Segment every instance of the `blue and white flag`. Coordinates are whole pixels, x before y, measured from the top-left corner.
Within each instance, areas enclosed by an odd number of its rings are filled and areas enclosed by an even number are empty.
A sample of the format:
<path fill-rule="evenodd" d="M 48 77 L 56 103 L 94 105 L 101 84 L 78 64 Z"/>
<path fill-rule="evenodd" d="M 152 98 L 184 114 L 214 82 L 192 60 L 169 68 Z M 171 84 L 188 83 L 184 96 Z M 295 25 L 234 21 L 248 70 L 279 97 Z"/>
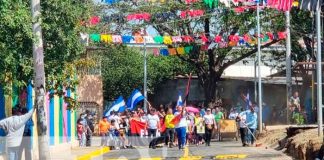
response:
<path fill-rule="evenodd" d="M 110 116 L 110 113 L 113 111 L 123 112 L 125 110 L 126 106 L 125 107 L 125 102 L 122 96 L 118 96 L 120 97 L 116 100 L 115 101 L 105 114 L 105 116 Z"/>
<path fill-rule="evenodd" d="M 145 99 L 145 98 L 139 90 L 135 89 L 132 93 L 130 97 L 129 97 L 127 101 L 127 105 L 128 109 L 132 110 L 136 107 L 137 103 Z"/>
<path fill-rule="evenodd" d="M 181 94 L 180 92 L 178 98 L 177 102 L 177 106 L 183 106 L 183 103 Z"/>
<path fill-rule="evenodd" d="M 248 91 L 246 98 L 246 110 L 249 110 L 251 105 L 252 105 L 251 101 L 250 100 L 249 92 Z"/>

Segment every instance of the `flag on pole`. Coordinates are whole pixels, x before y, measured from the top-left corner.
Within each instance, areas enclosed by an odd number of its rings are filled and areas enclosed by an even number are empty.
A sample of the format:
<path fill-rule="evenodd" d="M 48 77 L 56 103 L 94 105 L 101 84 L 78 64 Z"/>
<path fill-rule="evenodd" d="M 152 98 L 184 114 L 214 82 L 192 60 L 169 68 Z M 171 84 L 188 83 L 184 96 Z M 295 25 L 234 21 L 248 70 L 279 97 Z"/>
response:
<path fill-rule="evenodd" d="M 129 121 L 130 125 L 130 130 L 132 134 L 141 134 L 142 129 L 143 130 L 146 130 L 146 123 L 139 121 L 138 121 L 134 119 L 133 119 Z"/>
<path fill-rule="evenodd" d="M 248 110 L 252 104 L 250 100 L 249 91 L 248 92 L 246 98 L 246 110 Z"/>
<path fill-rule="evenodd" d="M 186 88 L 185 100 L 187 103 L 188 100 L 190 88 L 191 83 L 192 73 L 190 73 Z"/>
<path fill-rule="evenodd" d="M 110 113 L 113 111 L 123 112 L 125 110 L 126 106 L 125 107 L 125 102 L 122 96 L 118 96 L 120 97 L 116 100 L 115 101 L 112 106 L 113 107 L 110 107 L 106 113 L 103 115 L 107 116 L 110 116 Z"/>
<path fill-rule="evenodd" d="M 145 98 L 139 90 L 135 89 L 132 93 L 130 97 L 128 98 L 127 103 L 127 107 L 131 110 L 132 110 L 136 107 L 137 103 L 145 99 Z"/>
<path fill-rule="evenodd" d="M 179 92 L 177 103 L 177 106 L 183 106 L 183 103 L 181 93 Z"/>

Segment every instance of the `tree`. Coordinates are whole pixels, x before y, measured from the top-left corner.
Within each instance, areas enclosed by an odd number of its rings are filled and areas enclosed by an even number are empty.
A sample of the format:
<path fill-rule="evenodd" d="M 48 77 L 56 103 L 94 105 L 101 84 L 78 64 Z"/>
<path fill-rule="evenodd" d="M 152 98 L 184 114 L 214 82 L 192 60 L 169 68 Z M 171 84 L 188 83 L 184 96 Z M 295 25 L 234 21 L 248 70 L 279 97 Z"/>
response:
<path fill-rule="evenodd" d="M 299 10 L 294 7 L 291 11 L 291 35 L 292 57 L 292 66 L 293 70 L 292 72 L 293 76 L 297 76 L 302 78 L 302 85 L 300 90 L 304 92 L 300 92 L 301 101 L 303 102 L 305 97 L 306 91 L 311 85 L 312 76 L 311 72 L 315 65 L 308 64 L 302 65 L 297 65 L 298 62 L 316 62 L 315 47 L 315 22 L 313 17 L 312 19 L 311 13 L 308 11 Z M 285 59 L 285 55 L 279 52 L 274 51 L 272 53 L 274 60 L 269 62 L 273 64 L 266 64 L 279 70 L 286 70 Z"/>
<path fill-rule="evenodd" d="M 48 79 L 51 82 L 49 86 L 58 94 L 62 96 L 60 89 L 64 87 L 74 89 L 73 74 L 69 71 L 75 71 L 75 69 L 70 70 L 71 66 L 75 68 L 76 61 L 83 52 L 84 48 L 79 39 L 78 33 L 86 28 L 79 23 L 90 16 L 92 2 L 84 1 L 80 2 L 75 0 L 47 0 L 40 3 L 32 0 L 31 7 L 29 1 L 12 1 L 4 0 L 0 2 L 0 18 L 1 22 L 0 41 L 0 68 L 2 71 L 0 74 L 0 83 L 5 86 L 6 94 L 10 94 L 11 87 L 12 83 L 19 87 L 26 86 L 29 80 L 33 78 L 33 72 L 35 73 L 36 97 L 36 106 L 38 110 L 38 123 L 39 145 L 40 152 L 39 159 L 48 159 L 48 146 L 46 137 L 47 127 L 44 109 L 44 95 L 46 88 L 41 89 L 45 81 L 43 57 L 42 53 L 45 49 L 45 64 L 46 76 L 52 77 Z M 35 68 L 33 68 L 32 49 L 34 41 L 35 55 Z M 44 32 L 43 37 L 40 33 L 40 18 L 42 21 L 41 26 Z M 38 11 L 42 7 L 42 16 L 39 14 L 33 14 Z M 44 49 L 41 42 L 44 41 Z M 36 34 L 31 33 L 34 30 Z"/>
<path fill-rule="evenodd" d="M 104 92 L 105 99 L 113 100 L 117 97 L 121 95 L 128 97 L 135 88 L 142 88 L 144 75 L 143 70 L 143 55 L 138 48 L 131 48 L 123 46 L 110 46 L 99 54 L 102 62 L 102 74 L 105 94 Z M 181 73 L 190 73 L 190 66 L 180 60 L 176 57 L 166 56 L 160 56 L 156 57 L 150 54 L 149 53 L 147 62 L 148 70 L 148 92 L 152 94 L 158 85 L 159 84 L 164 81 L 171 78 L 176 74 Z M 98 55 L 98 52 L 95 53 Z"/>
<path fill-rule="evenodd" d="M 255 10 L 249 10 L 242 13 L 238 14 L 228 9 L 224 9 L 196 18 L 191 18 L 171 20 L 162 18 L 162 19 L 153 17 L 151 21 L 140 23 L 129 23 L 125 25 L 120 24 L 119 27 L 111 31 L 119 33 L 123 31 L 128 31 L 131 29 L 145 28 L 148 26 L 154 27 L 160 35 L 205 35 L 210 41 L 206 44 L 210 46 L 213 35 L 221 35 L 227 40 L 229 35 L 233 35 L 240 32 L 242 34 L 256 28 L 256 14 Z M 198 76 L 200 83 L 204 89 L 206 101 L 212 103 L 219 99 L 218 88 L 218 84 L 225 69 L 234 64 L 246 58 L 254 55 L 257 51 L 256 46 L 251 46 L 247 48 L 236 49 L 234 46 L 228 46 L 223 48 L 217 47 L 210 48 L 206 51 L 202 51 L 198 48 L 203 47 L 199 44 L 193 44 L 197 49 L 193 50 L 189 55 L 177 55 L 180 59 L 196 67 L 194 70 Z M 208 10 L 208 7 L 202 2 L 195 2 L 192 4 L 187 5 L 182 1 L 173 1 L 160 4 L 154 3 L 150 4 L 128 3 L 118 3 L 111 6 L 120 13 L 137 13 L 146 12 L 152 14 L 166 12 L 176 15 L 178 10 L 199 9 L 203 9 Z M 275 10 L 265 9 L 261 14 L 262 28 L 264 32 L 269 31 L 271 32 L 284 31 L 284 14 Z M 261 48 L 268 47 L 281 41 L 279 39 L 275 39 L 270 42 L 262 45 Z M 106 9 L 112 8 L 109 5 Z M 108 25 L 113 25 L 116 23 L 112 23 Z"/>

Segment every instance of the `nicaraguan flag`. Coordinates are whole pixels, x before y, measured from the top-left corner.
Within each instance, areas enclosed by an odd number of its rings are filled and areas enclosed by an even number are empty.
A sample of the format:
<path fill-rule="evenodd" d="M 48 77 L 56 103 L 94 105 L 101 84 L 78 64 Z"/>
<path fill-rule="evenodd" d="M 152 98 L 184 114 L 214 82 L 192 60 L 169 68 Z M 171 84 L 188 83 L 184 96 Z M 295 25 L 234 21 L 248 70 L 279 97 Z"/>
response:
<path fill-rule="evenodd" d="M 132 110 L 136 107 L 137 103 L 143 100 L 145 99 L 143 98 L 145 98 L 139 90 L 135 89 L 132 93 L 130 97 L 128 98 L 127 103 L 127 107 L 131 110 Z"/>
<path fill-rule="evenodd" d="M 120 97 L 116 100 L 115 101 L 112 106 L 112 108 L 111 106 L 105 114 L 105 116 L 110 116 L 110 113 L 113 111 L 123 112 L 125 110 L 126 106 L 125 107 L 125 102 L 122 96 L 118 96 Z"/>
<path fill-rule="evenodd" d="M 183 103 L 181 94 L 180 92 L 178 98 L 177 102 L 177 106 L 183 106 Z"/>

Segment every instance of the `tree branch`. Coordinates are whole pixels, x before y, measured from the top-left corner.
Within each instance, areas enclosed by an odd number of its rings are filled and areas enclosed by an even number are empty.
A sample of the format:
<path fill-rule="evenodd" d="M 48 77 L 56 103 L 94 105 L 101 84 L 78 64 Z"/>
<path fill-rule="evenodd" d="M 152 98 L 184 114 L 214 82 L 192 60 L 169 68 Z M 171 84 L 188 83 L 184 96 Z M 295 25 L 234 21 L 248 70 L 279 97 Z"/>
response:
<path fill-rule="evenodd" d="M 223 69 L 221 70 L 225 70 L 228 67 L 248 57 L 252 55 L 257 52 L 257 48 L 254 48 L 254 49 L 248 52 L 237 58 L 233 60 L 229 61 L 226 63 L 221 67 Z M 267 47 L 268 47 L 282 40 L 274 40 L 270 42 L 262 46 L 261 45 L 261 49 Z"/>
<path fill-rule="evenodd" d="M 164 34 L 163 32 L 165 32 L 169 34 L 169 35 L 173 35 L 173 31 L 174 33 L 173 29 L 166 27 L 168 26 L 160 25 L 154 25 L 153 27 L 158 31 L 161 36 L 165 35 Z"/>

